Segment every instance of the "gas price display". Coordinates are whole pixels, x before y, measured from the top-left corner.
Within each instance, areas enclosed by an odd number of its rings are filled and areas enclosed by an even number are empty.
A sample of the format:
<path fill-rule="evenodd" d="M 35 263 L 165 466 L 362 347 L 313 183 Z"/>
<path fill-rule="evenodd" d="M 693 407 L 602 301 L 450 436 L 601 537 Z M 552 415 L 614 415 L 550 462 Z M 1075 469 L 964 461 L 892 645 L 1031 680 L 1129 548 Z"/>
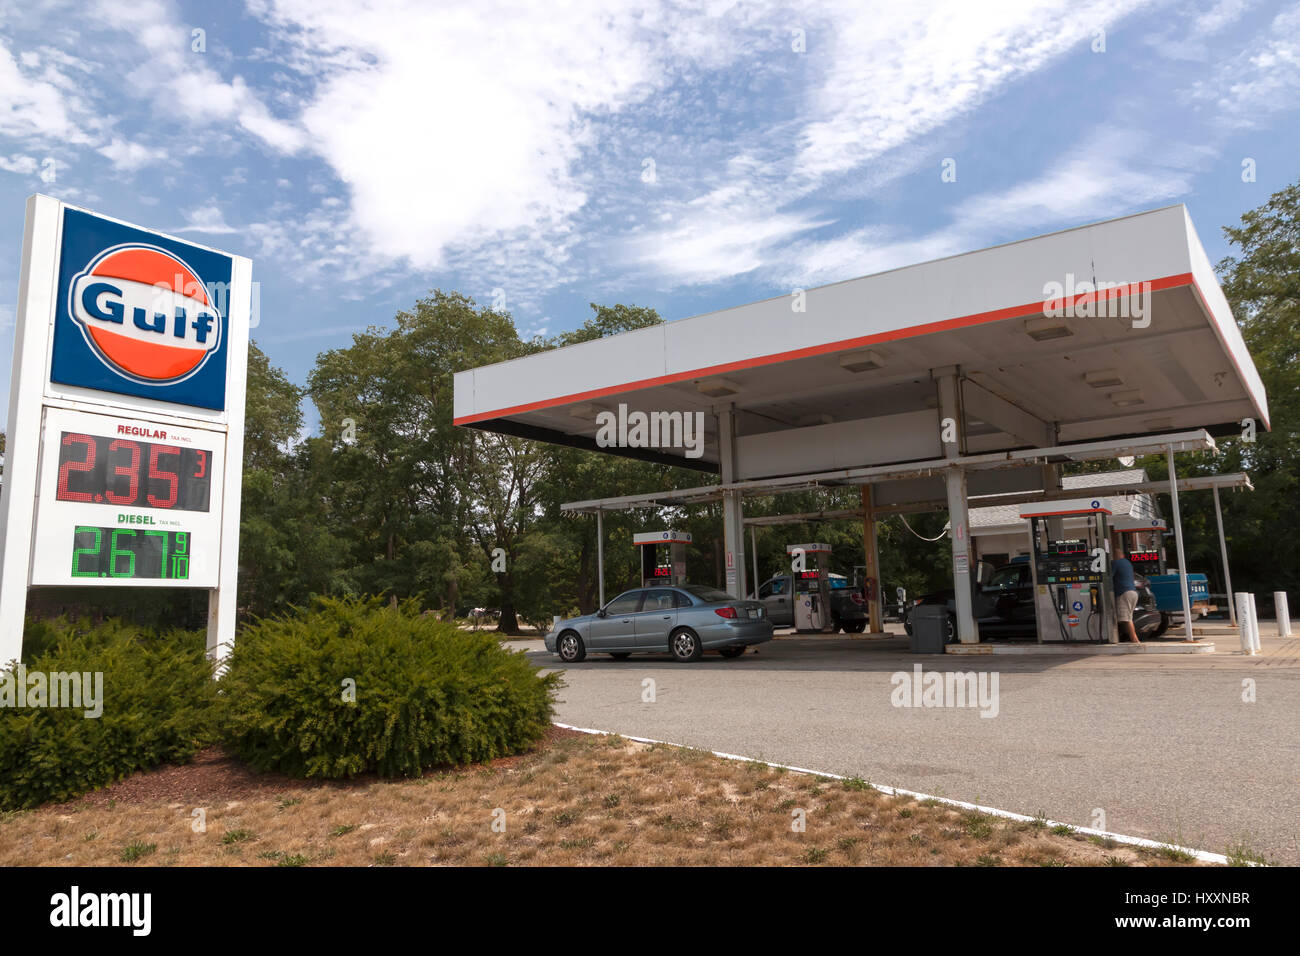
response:
<path fill-rule="evenodd" d="M 74 532 L 71 574 L 73 578 L 104 578 L 189 579 L 190 533 L 164 530 L 147 530 L 77 525 Z"/>
<path fill-rule="evenodd" d="M 108 436 L 61 432 L 56 500 L 69 502 L 102 503 L 123 507 L 167 509 L 207 512 L 210 506 L 211 476 L 211 454 L 210 450 Z"/>
<path fill-rule="evenodd" d="M 147 420 L 143 415 L 108 414 L 61 408 L 45 409 L 29 584 L 35 586 L 120 586 L 217 588 L 219 581 L 226 434 L 218 429 Z"/>

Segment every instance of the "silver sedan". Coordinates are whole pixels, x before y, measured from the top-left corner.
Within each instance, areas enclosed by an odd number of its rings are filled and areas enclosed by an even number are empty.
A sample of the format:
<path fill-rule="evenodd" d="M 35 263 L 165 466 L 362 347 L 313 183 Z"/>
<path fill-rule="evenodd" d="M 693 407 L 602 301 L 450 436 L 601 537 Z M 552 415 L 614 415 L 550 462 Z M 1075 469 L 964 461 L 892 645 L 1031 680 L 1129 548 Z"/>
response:
<path fill-rule="evenodd" d="M 669 653 L 680 662 L 698 661 L 705 651 L 717 650 L 724 658 L 740 657 L 746 647 L 773 639 L 773 626 L 762 602 L 735 598 L 723 591 L 695 585 L 641 587 L 621 593 L 595 613 L 560 621 L 545 638 L 545 647 L 566 663 L 580 663 L 588 653 L 606 653 L 623 660 L 633 653 Z"/>

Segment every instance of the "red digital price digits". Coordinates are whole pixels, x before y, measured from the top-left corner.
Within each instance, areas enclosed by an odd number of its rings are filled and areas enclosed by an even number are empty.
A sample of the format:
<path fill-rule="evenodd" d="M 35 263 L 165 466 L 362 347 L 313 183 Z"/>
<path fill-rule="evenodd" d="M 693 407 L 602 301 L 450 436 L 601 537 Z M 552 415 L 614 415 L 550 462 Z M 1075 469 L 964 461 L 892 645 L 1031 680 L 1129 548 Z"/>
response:
<path fill-rule="evenodd" d="M 121 507 L 141 507 L 208 512 L 211 482 L 208 465 L 208 450 L 78 433 L 62 433 L 56 498 L 61 501 L 108 504 Z"/>

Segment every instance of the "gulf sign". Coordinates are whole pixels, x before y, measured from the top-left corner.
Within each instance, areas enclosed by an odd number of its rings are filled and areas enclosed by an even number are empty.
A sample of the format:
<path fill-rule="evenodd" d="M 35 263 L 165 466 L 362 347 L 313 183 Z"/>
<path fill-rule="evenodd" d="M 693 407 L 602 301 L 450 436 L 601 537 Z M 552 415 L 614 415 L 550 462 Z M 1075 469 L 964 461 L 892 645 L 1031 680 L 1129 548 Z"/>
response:
<path fill-rule="evenodd" d="M 228 300 L 232 269 L 230 256 L 75 209 L 64 209 L 50 381 L 54 383 L 224 411 L 227 370 Z"/>

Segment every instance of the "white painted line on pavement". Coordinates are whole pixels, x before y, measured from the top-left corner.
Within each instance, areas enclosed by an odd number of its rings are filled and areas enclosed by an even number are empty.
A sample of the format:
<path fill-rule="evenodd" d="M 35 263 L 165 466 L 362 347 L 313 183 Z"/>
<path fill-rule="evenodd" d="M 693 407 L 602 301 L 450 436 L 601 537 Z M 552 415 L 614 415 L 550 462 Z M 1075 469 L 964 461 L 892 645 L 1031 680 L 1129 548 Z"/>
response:
<path fill-rule="evenodd" d="M 1172 849 L 1186 854 L 1201 862 L 1228 865 L 1228 860 L 1225 855 L 1143 838 L 1048 820 L 1044 820 L 1045 827 L 1068 826 L 1074 832 L 1108 838 L 1120 843 L 1155 849 Z M 1014 812 L 967 802 L 869 782 L 873 788 L 886 794 L 908 796 L 921 801 L 929 800 L 955 807 L 977 811 L 999 817 L 1024 822 L 1031 822 L 1038 818 Z M 718 751 L 708 751 L 713 755 L 724 759 L 750 763 L 759 763 L 775 768 L 827 778 L 841 780 L 850 779 L 843 775 L 784 764 Z M 556 722 L 554 726 L 582 733 L 596 735 L 619 736 L 632 741 L 691 749 L 688 745 L 596 729 L 579 727 Z"/>

